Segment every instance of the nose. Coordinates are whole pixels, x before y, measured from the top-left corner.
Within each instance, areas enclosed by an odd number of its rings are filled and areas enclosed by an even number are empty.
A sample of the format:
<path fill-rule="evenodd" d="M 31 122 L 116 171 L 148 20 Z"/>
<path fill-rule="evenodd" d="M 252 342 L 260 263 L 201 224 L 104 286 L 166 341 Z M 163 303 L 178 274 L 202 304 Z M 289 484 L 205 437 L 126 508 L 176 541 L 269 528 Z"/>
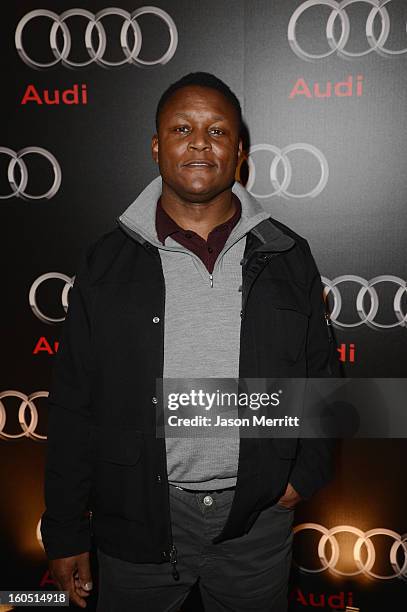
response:
<path fill-rule="evenodd" d="M 188 150 L 199 150 L 197 151 L 210 150 L 211 148 L 211 144 L 209 139 L 209 135 L 207 134 L 206 130 L 194 130 L 192 133 L 188 143 Z"/>

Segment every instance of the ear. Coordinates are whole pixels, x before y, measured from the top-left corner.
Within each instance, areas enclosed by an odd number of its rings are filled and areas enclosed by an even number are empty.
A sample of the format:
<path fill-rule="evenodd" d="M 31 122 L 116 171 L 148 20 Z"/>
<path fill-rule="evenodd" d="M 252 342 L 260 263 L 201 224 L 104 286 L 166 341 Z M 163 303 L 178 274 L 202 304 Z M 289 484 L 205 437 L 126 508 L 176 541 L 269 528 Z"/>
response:
<path fill-rule="evenodd" d="M 152 140 L 151 147 L 153 160 L 157 163 L 158 163 L 158 148 L 159 150 L 158 135 L 156 134 L 154 134 L 152 138 Z"/>
<path fill-rule="evenodd" d="M 239 137 L 238 148 L 238 159 L 239 161 L 243 153 L 243 142 L 241 137 Z"/>

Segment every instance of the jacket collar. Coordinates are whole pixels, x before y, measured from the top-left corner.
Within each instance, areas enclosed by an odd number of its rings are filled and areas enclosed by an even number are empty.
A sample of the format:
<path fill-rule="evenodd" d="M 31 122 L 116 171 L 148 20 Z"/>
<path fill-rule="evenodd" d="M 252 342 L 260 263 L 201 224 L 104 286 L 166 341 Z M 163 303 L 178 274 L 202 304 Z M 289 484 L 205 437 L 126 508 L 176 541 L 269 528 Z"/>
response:
<path fill-rule="evenodd" d="M 285 251 L 293 247 L 296 243 L 295 239 L 290 236 L 275 226 L 271 219 L 269 219 L 262 222 L 250 231 L 251 233 L 257 237 L 261 241 L 261 245 L 256 248 L 256 251 L 267 252 L 280 252 Z"/>
<path fill-rule="evenodd" d="M 162 179 L 159 175 L 151 182 L 116 220 L 119 226 L 131 237 L 143 245 L 147 243 L 157 246 L 162 246 L 158 239 L 155 226 L 156 203 L 162 192 Z M 284 251 L 291 248 L 295 244 L 295 240 L 276 226 L 272 221 L 271 216 L 251 194 L 239 183 L 235 181 L 231 190 L 239 199 L 242 206 L 242 222 L 250 223 L 250 232 L 260 240 L 260 246 L 255 250 L 262 251 Z"/>

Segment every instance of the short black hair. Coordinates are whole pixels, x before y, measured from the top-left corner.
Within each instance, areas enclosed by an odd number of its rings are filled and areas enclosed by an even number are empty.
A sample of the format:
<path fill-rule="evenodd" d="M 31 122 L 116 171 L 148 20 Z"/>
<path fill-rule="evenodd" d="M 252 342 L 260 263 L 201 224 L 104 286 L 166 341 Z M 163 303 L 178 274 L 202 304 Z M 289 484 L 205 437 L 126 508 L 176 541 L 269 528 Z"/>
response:
<path fill-rule="evenodd" d="M 155 120 L 157 132 L 159 125 L 159 116 L 165 104 L 175 92 L 182 88 L 189 86 L 199 86 L 214 89 L 222 93 L 225 97 L 234 107 L 238 116 L 239 135 L 241 134 L 242 128 L 242 112 L 240 103 L 237 97 L 225 82 L 224 82 L 213 74 L 205 72 L 193 72 L 184 76 L 177 81 L 171 84 L 162 94 L 157 106 Z"/>

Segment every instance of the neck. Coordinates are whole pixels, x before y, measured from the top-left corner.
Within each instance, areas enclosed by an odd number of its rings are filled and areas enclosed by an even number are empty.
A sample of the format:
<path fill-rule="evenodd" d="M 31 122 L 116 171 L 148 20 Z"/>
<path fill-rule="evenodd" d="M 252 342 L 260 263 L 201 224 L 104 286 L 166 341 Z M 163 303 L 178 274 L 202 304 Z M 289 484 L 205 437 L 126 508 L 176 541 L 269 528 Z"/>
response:
<path fill-rule="evenodd" d="M 186 230 L 192 230 L 206 240 L 210 232 L 217 226 L 225 222 L 232 217 L 236 209 L 231 188 L 226 190 L 217 195 L 211 200 L 203 202 L 195 202 L 188 200 L 182 198 L 163 182 L 162 187 L 161 204 L 166 213 L 181 227 Z"/>

